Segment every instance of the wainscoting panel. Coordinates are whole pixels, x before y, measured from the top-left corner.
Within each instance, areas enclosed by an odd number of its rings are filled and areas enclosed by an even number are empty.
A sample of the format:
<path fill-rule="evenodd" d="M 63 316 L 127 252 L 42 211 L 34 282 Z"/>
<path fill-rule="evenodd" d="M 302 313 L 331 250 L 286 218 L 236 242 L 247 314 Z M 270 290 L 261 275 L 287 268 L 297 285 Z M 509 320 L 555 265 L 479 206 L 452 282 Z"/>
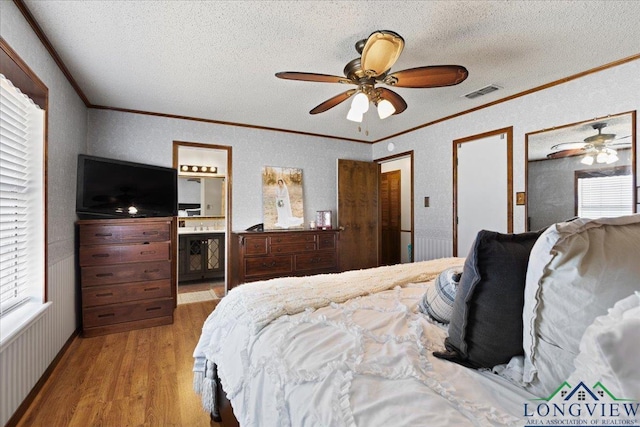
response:
<path fill-rule="evenodd" d="M 52 305 L 40 318 L 36 320 L 11 342 L 0 354 L 0 425 L 5 425 L 26 397 L 72 334 L 76 328 L 76 312 L 75 303 L 76 295 L 74 256 L 72 255 L 61 260 L 48 268 L 49 296 Z"/>
<path fill-rule="evenodd" d="M 416 247 L 414 256 L 416 261 L 422 261 L 446 257 L 451 257 L 453 252 L 453 241 L 449 239 L 434 239 L 423 237 L 415 237 L 415 243 Z"/>

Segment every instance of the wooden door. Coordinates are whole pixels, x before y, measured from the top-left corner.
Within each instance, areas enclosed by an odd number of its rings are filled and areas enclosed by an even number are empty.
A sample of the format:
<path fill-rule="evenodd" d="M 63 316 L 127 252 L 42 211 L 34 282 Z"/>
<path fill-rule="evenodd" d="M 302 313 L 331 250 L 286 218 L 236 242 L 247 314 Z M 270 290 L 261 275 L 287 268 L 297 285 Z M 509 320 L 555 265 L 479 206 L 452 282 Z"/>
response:
<path fill-rule="evenodd" d="M 357 161 L 338 159 L 338 226 L 340 230 L 340 267 L 342 271 L 374 267 L 378 266 L 378 246 L 379 242 L 378 217 L 378 164 L 371 162 Z"/>
<path fill-rule="evenodd" d="M 381 239 L 380 248 L 380 265 L 391 265 L 401 263 L 401 170 L 387 172 L 382 173 L 380 177 L 380 194 L 379 198 L 381 207 L 380 212 Z"/>

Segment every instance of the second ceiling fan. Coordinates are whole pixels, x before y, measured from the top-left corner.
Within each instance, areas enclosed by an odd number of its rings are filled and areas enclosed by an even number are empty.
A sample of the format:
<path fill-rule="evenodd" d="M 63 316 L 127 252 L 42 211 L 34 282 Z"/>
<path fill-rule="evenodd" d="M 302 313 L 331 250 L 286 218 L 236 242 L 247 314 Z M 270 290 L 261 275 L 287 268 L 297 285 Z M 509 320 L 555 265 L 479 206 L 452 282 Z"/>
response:
<path fill-rule="evenodd" d="M 465 80 L 468 75 L 467 69 L 459 65 L 441 65 L 418 67 L 388 74 L 404 48 L 404 39 L 395 32 L 383 30 L 374 32 L 366 39 L 358 41 L 355 46 L 357 51 L 361 56 L 349 62 L 344 69 L 344 77 L 331 75 L 303 72 L 280 72 L 275 75 L 283 79 L 329 83 L 353 84 L 357 86 L 326 100 L 311 110 L 309 114 L 318 114 L 326 111 L 354 96 L 350 111 L 346 118 L 360 123 L 371 102 L 376 106 L 381 119 L 401 113 L 408 107 L 402 96 L 391 90 L 383 87 L 376 87 L 377 84 L 408 88 L 432 88 L 456 85 Z"/>

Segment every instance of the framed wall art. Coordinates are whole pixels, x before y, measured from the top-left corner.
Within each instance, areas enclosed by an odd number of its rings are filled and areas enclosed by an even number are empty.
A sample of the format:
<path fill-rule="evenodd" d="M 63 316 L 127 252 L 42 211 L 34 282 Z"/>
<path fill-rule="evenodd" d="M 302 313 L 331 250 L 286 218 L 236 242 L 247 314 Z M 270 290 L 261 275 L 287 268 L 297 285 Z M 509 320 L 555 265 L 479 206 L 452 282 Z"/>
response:
<path fill-rule="evenodd" d="M 265 166 L 262 170 L 263 202 L 263 220 L 265 229 L 280 229 L 303 228 L 304 216 L 302 169 L 286 167 L 277 167 Z"/>

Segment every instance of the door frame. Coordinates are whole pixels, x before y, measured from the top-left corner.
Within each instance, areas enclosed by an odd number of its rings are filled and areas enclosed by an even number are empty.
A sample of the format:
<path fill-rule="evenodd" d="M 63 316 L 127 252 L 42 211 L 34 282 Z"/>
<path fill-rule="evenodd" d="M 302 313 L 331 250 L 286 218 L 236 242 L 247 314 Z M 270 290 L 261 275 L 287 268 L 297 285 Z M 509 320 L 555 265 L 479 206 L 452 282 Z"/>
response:
<path fill-rule="evenodd" d="M 453 247 L 452 255 L 456 258 L 458 250 L 458 166 L 457 157 L 458 145 L 501 134 L 507 134 L 507 229 L 509 233 L 513 233 L 513 126 L 503 128 L 453 140 L 452 144 L 453 186 L 453 216 L 452 220 L 453 238 Z"/>
<path fill-rule="evenodd" d="M 229 258 L 231 254 L 230 248 L 232 224 L 232 158 L 232 146 L 213 144 L 173 140 L 173 167 L 178 170 L 178 155 L 180 147 L 187 147 L 203 149 L 221 150 L 226 151 L 227 160 L 226 189 L 226 196 L 225 201 L 226 205 L 225 218 L 225 294 L 227 293 L 231 275 L 231 263 Z M 178 247 L 176 247 L 176 254 L 173 255 L 177 257 Z M 178 271 L 176 271 L 176 277 L 178 277 Z M 176 281 L 176 289 L 178 285 L 178 281 Z M 178 268 L 176 263 L 176 269 Z"/>
<path fill-rule="evenodd" d="M 410 183 L 409 181 L 410 189 L 410 230 L 403 230 L 401 226 L 401 233 L 409 231 L 410 233 L 410 242 L 412 249 L 412 254 L 415 254 L 415 247 L 414 236 L 415 232 L 414 215 L 415 208 L 414 203 L 414 153 L 413 149 L 408 151 L 396 154 L 374 160 L 374 161 L 378 166 L 378 186 L 380 189 L 380 182 L 382 171 L 382 164 L 390 161 L 399 160 L 399 159 L 409 157 L 410 161 Z M 378 221 L 378 226 L 379 242 L 382 242 L 382 225 L 380 221 Z M 380 244 L 379 246 L 378 251 L 378 258 L 380 259 L 382 249 Z M 414 262 L 415 256 L 412 255 L 410 262 Z M 381 204 L 379 204 L 379 218 L 380 216 Z"/>

